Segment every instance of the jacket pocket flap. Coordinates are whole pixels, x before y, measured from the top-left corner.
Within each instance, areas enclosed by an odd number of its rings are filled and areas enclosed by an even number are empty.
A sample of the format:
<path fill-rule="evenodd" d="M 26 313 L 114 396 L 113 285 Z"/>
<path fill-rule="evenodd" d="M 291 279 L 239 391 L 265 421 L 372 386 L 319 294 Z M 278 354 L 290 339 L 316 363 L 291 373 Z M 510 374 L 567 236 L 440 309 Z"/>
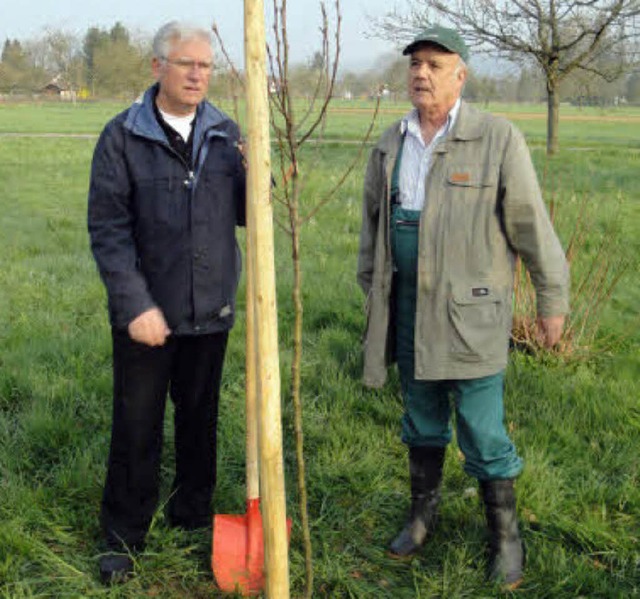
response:
<path fill-rule="evenodd" d="M 492 303 L 499 302 L 501 298 L 494 287 L 488 284 L 481 283 L 475 284 L 453 284 L 452 291 L 452 298 L 455 303 L 460 305 L 464 305 L 488 303 Z"/>

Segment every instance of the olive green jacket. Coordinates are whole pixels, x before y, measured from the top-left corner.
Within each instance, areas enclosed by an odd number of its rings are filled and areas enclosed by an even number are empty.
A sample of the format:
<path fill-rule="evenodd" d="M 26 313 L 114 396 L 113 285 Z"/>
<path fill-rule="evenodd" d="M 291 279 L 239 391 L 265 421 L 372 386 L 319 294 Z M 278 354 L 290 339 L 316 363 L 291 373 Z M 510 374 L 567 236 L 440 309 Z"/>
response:
<path fill-rule="evenodd" d="M 434 150 L 425 188 L 425 203 L 419 229 L 417 303 L 415 329 L 415 378 L 422 380 L 465 379 L 482 377 L 498 372 L 506 366 L 511 323 L 515 258 L 519 255 L 528 269 L 536 291 L 538 316 L 562 315 L 568 313 L 569 273 L 565 256 L 547 213 L 527 146 L 521 133 L 507 120 L 481 112 L 463 101 L 453 128 Z M 357 279 L 366 295 L 367 324 L 364 338 L 364 384 L 377 388 L 385 383 L 388 365 L 394 360 L 394 332 L 392 303 L 393 267 L 389 232 L 391 175 L 401 139 L 400 125 L 399 121 L 386 130 L 371 153 L 365 177 L 361 236 Z"/>

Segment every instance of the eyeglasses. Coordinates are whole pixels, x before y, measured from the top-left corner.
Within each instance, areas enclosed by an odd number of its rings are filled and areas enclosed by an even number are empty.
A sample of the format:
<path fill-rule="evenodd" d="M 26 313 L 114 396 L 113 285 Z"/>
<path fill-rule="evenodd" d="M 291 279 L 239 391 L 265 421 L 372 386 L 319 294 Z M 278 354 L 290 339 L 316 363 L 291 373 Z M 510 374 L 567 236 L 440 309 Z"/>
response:
<path fill-rule="evenodd" d="M 202 71 L 205 73 L 210 73 L 212 69 L 213 64 L 209 61 L 197 61 L 189 59 L 175 59 L 163 58 L 162 60 L 167 63 L 171 64 L 177 67 L 181 70 L 186 72 L 190 72 L 196 68 L 200 71 Z"/>

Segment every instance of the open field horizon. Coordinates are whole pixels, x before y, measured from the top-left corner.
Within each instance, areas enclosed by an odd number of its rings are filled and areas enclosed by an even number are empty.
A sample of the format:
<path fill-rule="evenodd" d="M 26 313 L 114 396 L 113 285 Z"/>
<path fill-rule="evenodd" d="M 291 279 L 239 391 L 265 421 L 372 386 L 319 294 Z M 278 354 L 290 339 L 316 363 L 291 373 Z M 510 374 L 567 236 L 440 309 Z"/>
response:
<path fill-rule="evenodd" d="M 137 577 L 118 589 L 106 589 L 98 581 L 97 560 L 101 550 L 98 516 L 109 438 L 111 411 L 110 339 L 105 294 L 90 253 L 86 228 L 86 198 L 92 152 L 101 127 L 128 102 L 79 105 L 0 103 L 0 388 L 0 598 L 193 598 L 218 596 L 209 571 L 211 532 L 186 533 L 169 528 L 163 512 L 173 469 L 172 408 L 166 418 L 161 501 L 144 553 L 136 558 Z M 590 357 L 571 360 L 513 352 L 506 378 L 507 425 L 526 465 L 517 483 L 519 516 L 528 553 L 526 580 L 516 596 L 536 598 L 593 597 L 619 599 L 640 596 L 640 283 L 638 276 L 640 249 L 640 108 L 626 107 L 610 114 L 584 109 L 588 122 L 561 107 L 560 154 L 548 159 L 544 153 L 544 107 L 488 106 L 509 116 L 525 131 L 547 200 L 554 202 L 558 229 L 565 247 L 579 219 L 588 216 L 583 259 L 576 261 L 574 276 L 584 272 L 609 232 L 617 242 L 606 250 L 630 264 L 603 315 L 598 341 L 603 350 Z M 401 406 L 397 376 L 382 390 L 368 391 L 360 383 L 360 339 L 364 324 L 363 299 L 355 280 L 364 156 L 337 195 L 302 231 L 305 316 L 302 378 L 309 499 L 315 570 L 314 597 L 396 599 L 426 597 L 473 598 L 502 596 L 484 577 L 485 524 L 474 481 L 464 474 L 456 443 L 447 449 L 441 520 L 434 536 L 421 553 L 408 563 L 388 559 L 385 546 L 402 522 L 408 502 L 408 480 L 405 451 L 398 438 Z M 238 297 L 238 320 L 230 338 L 221 399 L 218 481 L 213 508 L 216 513 L 244 513 L 244 274 Z M 276 228 L 276 254 L 287 508 L 293 522 L 290 556 L 292 598 L 302 594 L 304 569 L 296 490 L 292 408 L 288 396 L 293 318 L 289 239 Z M 340 101 L 330 113 L 325 137 L 337 142 L 306 148 L 301 165 L 307 207 L 327 193 L 359 151 L 354 142 L 366 131 L 371 104 L 347 110 Z M 373 137 L 409 107 L 399 103 L 384 110 Z"/>
<path fill-rule="evenodd" d="M 0 134 L 93 134 L 97 136 L 107 121 L 130 105 L 131 101 L 91 101 L 74 104 L 56 101 L 42 102 L 0 102 Z M 640 143 L 635 126 L 640 125 L 640 106 L 600 107 L 577 107 L 563 104 L 560 109 L 560 133 L 561 142 L 582 146 L 589 143 L 603 145 L 625 145 L 630 148 L 640 148 Z M 325 134 L 326 139 L 355 141 L 361 138 L 369 123 L 375 107 L 375 102 L 371 100 L 333 100 L 330 106 L 328 124 Z M 474 104 L 481 109 L 510 119 L 520 127 L 530 143 L 534 145 L 544 144 L 546 133 L 546 104 L 502 104 L 493 102 L 488 104 L 480 103 Z M 380 105 L 379 116 L 373 131 L 372 140 L 376 139 L 385 126 L 402 117 L 410 108 L 408 101 L 384 101 Z M 226 99 L 218 105 L 235 119 L 235 105 Z M 585 138 L 581 129 L 585 123 L 598 123 L 598 128 Z M 239 103 L 237 119 L 242 126 L 244 120 L 244 106 Z"/>

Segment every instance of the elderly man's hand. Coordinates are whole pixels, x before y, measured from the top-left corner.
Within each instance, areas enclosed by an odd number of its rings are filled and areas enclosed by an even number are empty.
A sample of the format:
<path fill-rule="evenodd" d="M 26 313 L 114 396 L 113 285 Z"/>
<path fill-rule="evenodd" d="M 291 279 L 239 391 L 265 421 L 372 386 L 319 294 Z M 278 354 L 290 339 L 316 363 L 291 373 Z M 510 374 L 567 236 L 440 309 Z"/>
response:
<path fill-rule="evenodd" d="M 156 308 L 151 308 L 138 316 L 128 324 L 128 331 L 131 338 L 135 341 L 150 346 L 163 346 L 167 337 L 171 332 L 160 309 Z"/>
<path fill-rule="evenodd" d="M 537 322 L 539 334 L 541 335 L 543 342 L 546 347 L 551 348 L 559 342 L 563 331 L 565 319 L 564 314 L 559 316 L 538 317 Z"/>

